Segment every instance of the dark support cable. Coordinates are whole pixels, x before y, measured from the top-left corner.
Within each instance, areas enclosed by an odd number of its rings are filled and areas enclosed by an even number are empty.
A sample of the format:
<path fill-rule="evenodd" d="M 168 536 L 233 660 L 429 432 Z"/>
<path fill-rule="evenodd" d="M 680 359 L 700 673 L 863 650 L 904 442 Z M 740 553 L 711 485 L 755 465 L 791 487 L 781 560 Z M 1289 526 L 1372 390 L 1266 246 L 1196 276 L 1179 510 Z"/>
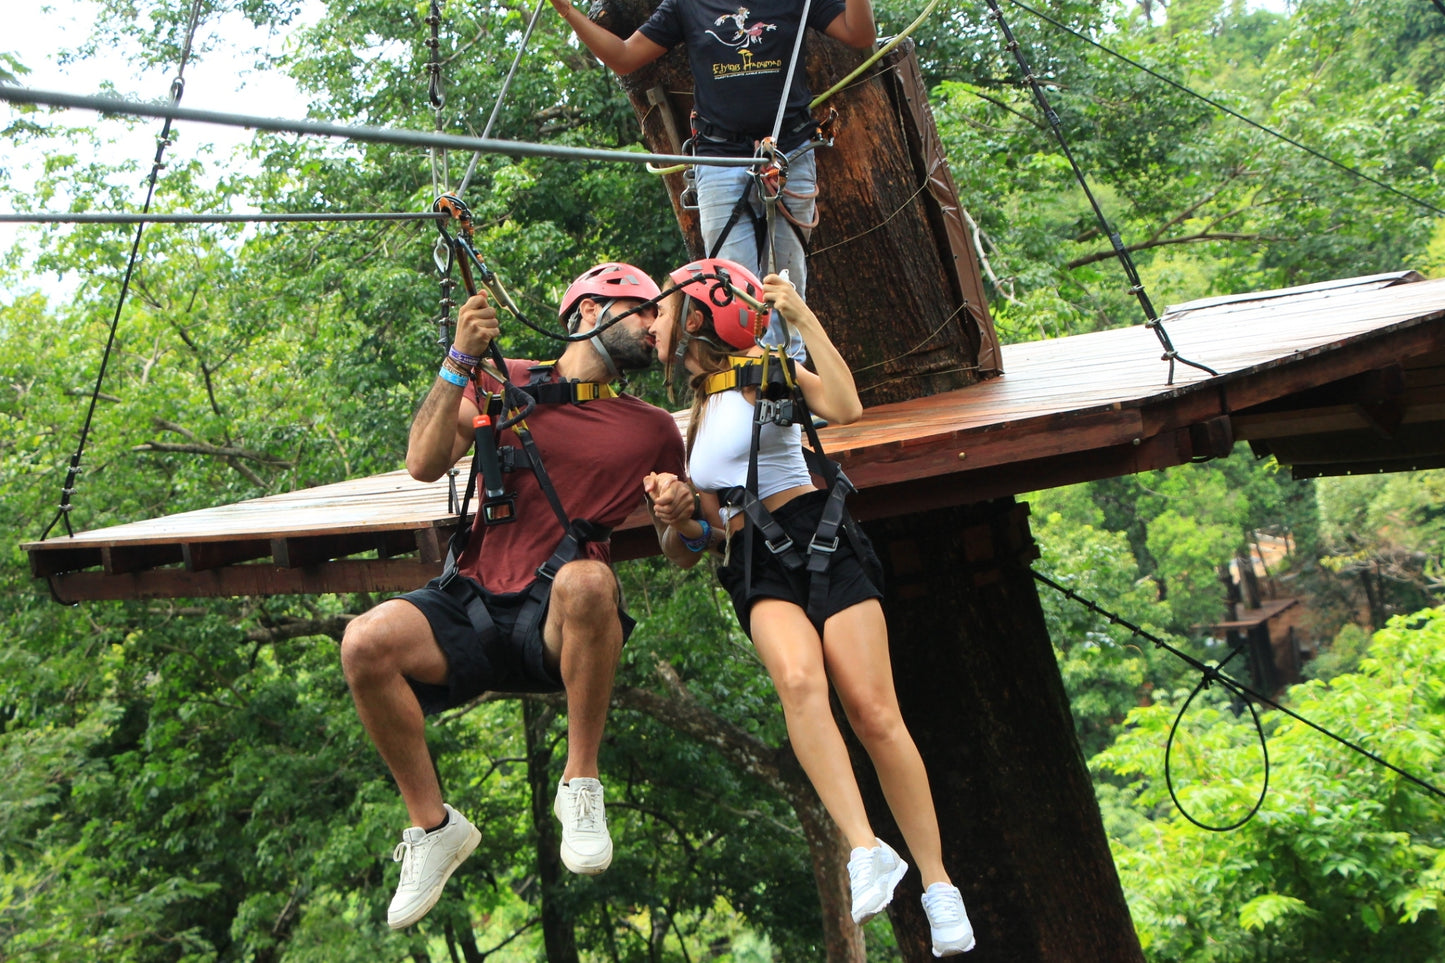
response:
<path fill-rule="evenodd" d="M 538 0 L 537 6 L 534 10 L 522 37 L 510 68 L 502 84 L 490 115 L 481 135 L 484 140 L 490 137 L 503 105 L 505 98 L 533 32 L 544 10 L 549 4 L 549 0 Z M 462 179 L 455 192 L 458 196 L 464 196 L 480 158 L 480 152 L 474 152 Z"/>
<path fill-rule="evenodd" d="M 1014 5 L 1108 54 L 1170 86 L 1175 88 L 1246 124 L 1287 143 L 1355 177 L 1366 181 L 1407 201 L 1437 214 L 1445 215 L 1445 210 L 1422 199 L 1400 190 L 1357 169 L 1349 166 L 1282 133 L 1249 118 L 1213 99 L 1197 92 L 1106 46 L 1018 0 L 1010 0 Z M 1434 0 L 1435 4 L 1445 14 L 1445 0 Z"/>
<path fill-rule="evenodd" d="M 63 520 L 67 536 L 75 535 L 70 522 L 71 500 L 81 468 L 82 457 L 97 405 L 127 294 L 138 260 L 138 252 L 144 229 L 144 220 L 138 222 L 121 288 L 91 397 L 75 451 L 71 457 L 57 513 L 41 534 L 40 540 L 44 541 L 58 522 Z M 178 105 L 184 91 L 184 76 L 203 0 L 195 0 L 176 76 L 171 84 L 170 95 L 172 108 Z M 159 173 L 164 166 L 164 153 L 170 142 L 172 120 L 167 117 L 159 136 L 142 211 L 148 213 L 154 194 Z"/>
<path fill-rule="evenodd" d="M 1050 105 L 1042 87 L 1025 58 L 1021 48 L 995 0 L 986 0 L 993 16 L 1004 35 L 1007 49 L 1013 53 L 1019 67 L 1095 214 L 1102 231 L 1108 239 L 1130 283 L 1130 293 L 1136 296 L 1146 317 L 1146 326 L 1154 331 L 1165 351 L 1161 360 L 1167 361 L 1169 366 L 1168 385 L 1173 383 L 1176 361 L 1197 368 L 1213 376 L 1219 373 L 1208 366 L 1188 360 L 1179 355 L 1158 318 L 1131 257 L 1119 234 L 1109 224 L 1085 177 L 1069 148 L 1058 117 Z"/>
<path fill-rule="evenodd" d="M 1417 776 L 1389 762 L 1378 755 L 1300 715 L 1239 681 L 1225 675 L 1220 670 L 1223 664 L 1210 666 L 1170 645 L 1163 639 L 1088 600 L 1036 570 L 1031 572 L 1034 578 L 1114 624 L 1120 625 L 1134 634 L 1177 657 L 1201 673 L 1203 677 L 1200 687 L 1213 683 L 1218 683 L 1236 695 L 1265 704 L 1398 775 L 1444 801 L 1445 791 Z M 1244 822 L 1240 822 L 1227 828 L 1236 828 Z M 1256 714 L 1256 727 L 1260 725 Z M 1266 752 L 1266 767 L 1269 759 Z"/>

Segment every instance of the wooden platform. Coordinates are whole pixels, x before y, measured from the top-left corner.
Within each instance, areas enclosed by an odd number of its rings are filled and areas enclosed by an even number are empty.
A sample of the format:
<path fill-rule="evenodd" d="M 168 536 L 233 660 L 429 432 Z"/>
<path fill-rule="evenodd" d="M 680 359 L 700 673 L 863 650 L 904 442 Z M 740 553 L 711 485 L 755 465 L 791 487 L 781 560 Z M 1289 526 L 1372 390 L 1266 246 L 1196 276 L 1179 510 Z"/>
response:
<path fill-rule="evenodd" d="M 1213 367 L 1218 376 L 1176 363 L 1173 385 L 1155 332 L 1141 326 L 1002 348 L 1004 375 L 959 391 L 871 409 L 857 425 L 823 430 L 821 442 L 861 490 L 851 504 L 862 519 L 912 513 L 1227 455 L 1239 439 L 1291 466 L 1297 477 L 1445 466 L 1445 282 L 1403 272 L 1179 305 L 1160 319 L 1180 356 Z M 61 600 L 406 590 L 437 574 L 452 524 L 447 480 L 424 485 L 396 472 L 22 545 L 36 577 L 45 578 Z M 620 559 L 656 553 L 654 531 L 641 508 L 614 535 L 614 556 Z"/>

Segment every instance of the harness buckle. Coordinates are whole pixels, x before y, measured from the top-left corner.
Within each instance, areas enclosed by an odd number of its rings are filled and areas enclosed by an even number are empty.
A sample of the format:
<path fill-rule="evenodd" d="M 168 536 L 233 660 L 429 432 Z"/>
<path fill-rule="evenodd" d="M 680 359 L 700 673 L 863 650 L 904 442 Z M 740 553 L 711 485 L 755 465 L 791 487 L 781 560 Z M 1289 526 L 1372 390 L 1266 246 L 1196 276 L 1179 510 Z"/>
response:
<path fill-rule="evenodd" d="M 794 423 L 795 419 L 793 399 L 789 398 L 774 400 L 762 398 L 756 402 L 755 423 L 760 424 L 766 424 L 770 423 L 785 427 Z"/>
<path fill-rule="evenodd" d="M 830 555 L 836 551 L 840 541 L 839 536 L 834 536 L 829 543 L 824 544 L 815 533 L 810 543 L 808 551 L 810 555 L 816 553 L 826 555 Z"/>
<path fill-rule="evenodd" d="M 481 511 L 485 525 L 493 525 L 515 522 L 518 517 L 516 509 L 516 495 L 514 493 L 493 497 L 489 496 L 482 502 Z"/>
<path fill-rule="evenodd" d="M 539 578 L 548 582 L 554 582 L 556 571 L 549 567 L 549 563 L 545 563 L 539 565 L 534 574 Z"/>
<path fill-rule="evenodd" d="M 778 543 L 766 538 L 763 539 L 765 545 L 774 555 L 782 555 L 788 552 L 794 547 L 794 543 L 790 536 L 784 534 Z"/>

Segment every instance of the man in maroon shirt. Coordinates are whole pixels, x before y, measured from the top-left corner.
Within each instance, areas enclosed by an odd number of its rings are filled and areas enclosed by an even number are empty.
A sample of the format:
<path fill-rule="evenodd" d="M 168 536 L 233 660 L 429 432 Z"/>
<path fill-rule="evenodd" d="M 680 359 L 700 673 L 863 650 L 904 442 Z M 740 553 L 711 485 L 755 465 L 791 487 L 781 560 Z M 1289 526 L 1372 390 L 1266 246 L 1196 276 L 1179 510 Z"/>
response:
<path fill-rule="evenodd" d="M 559 317 L 575 332 L 604 327 L 600 336 L 570 343 L 553 367 L 511 362 L 507 376 L 515 384 L 553 385 L 519 426 L 534 446 L 509 427 L 496 438 L 501 447 L 511 447 L 515 469 L 504 475 L 515 521 L 486 525 L 480 509 L 457 567 L 415 592 L 384 602 L 351 622 L 342 641 L 342 665 L 361 721 L 396 780 L 412 822 L 393 856 L 402 864 L 401 882 L 387 915 L 393 929 L 411 925 L 431 910 L 450 875 L 479 843 L 480 831 L 445 802 L 424 735 L 424 715 L 462 704 L 487 691 L 566 691 L 569 751 L 553 811 L 563 823 L 561 858 L 574 873 L 600 874 L 612 861 L 597 759 L 617 661 L 633 622 L 623 611 L 605 532 L 626 518 L 642 498 L 641 478 L 654 470 L 683 474 L 683 445 L 673 418 L 657 407 L 605 387 L 621 370 L 650 367 L 656 348 L 657 311 L 653 305 L 607 324 L 658 295 L 657 285 L 630 264 L 607 263 L 582 274 L 564 296 Z M 472 447 L 480 407 L 471 371 L 499 333 L 497 314 L 484 294 L 476 294 L 459 311 L 453 348 L 412 422 L 406 464 L 413 477 L 426 482 L 440 478 Z M 531 446 L 538 452 L 565 523 L 535 470 L 527 470 Z M 584 532 L 574 559 L 559 559 L 564 533 Z M 548 559 L 561 560 L 549 584 L 537 571 Z M 489 377 L 479 377 L 484 392 L 502 388 Z"/>

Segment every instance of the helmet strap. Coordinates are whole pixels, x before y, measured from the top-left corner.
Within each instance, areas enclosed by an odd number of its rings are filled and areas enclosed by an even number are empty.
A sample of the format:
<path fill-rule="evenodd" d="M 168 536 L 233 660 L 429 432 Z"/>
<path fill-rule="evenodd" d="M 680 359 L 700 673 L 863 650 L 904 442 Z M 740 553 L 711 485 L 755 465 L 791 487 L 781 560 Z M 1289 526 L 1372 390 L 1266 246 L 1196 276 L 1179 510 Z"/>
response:
<path fill-rule="evenodd" d="M 609 313 L 615 299 L 609 299 L 601 303 L 601 305 L 594 331 L 587 339 L 600 357 L 608 374 L 609 380 L 616 380 L 620 378 L 621 374 L 609 352 L 595 329 L 603 324 L 608 318 Z M 580 326 L 580 312 L 575 318 Z"/>

